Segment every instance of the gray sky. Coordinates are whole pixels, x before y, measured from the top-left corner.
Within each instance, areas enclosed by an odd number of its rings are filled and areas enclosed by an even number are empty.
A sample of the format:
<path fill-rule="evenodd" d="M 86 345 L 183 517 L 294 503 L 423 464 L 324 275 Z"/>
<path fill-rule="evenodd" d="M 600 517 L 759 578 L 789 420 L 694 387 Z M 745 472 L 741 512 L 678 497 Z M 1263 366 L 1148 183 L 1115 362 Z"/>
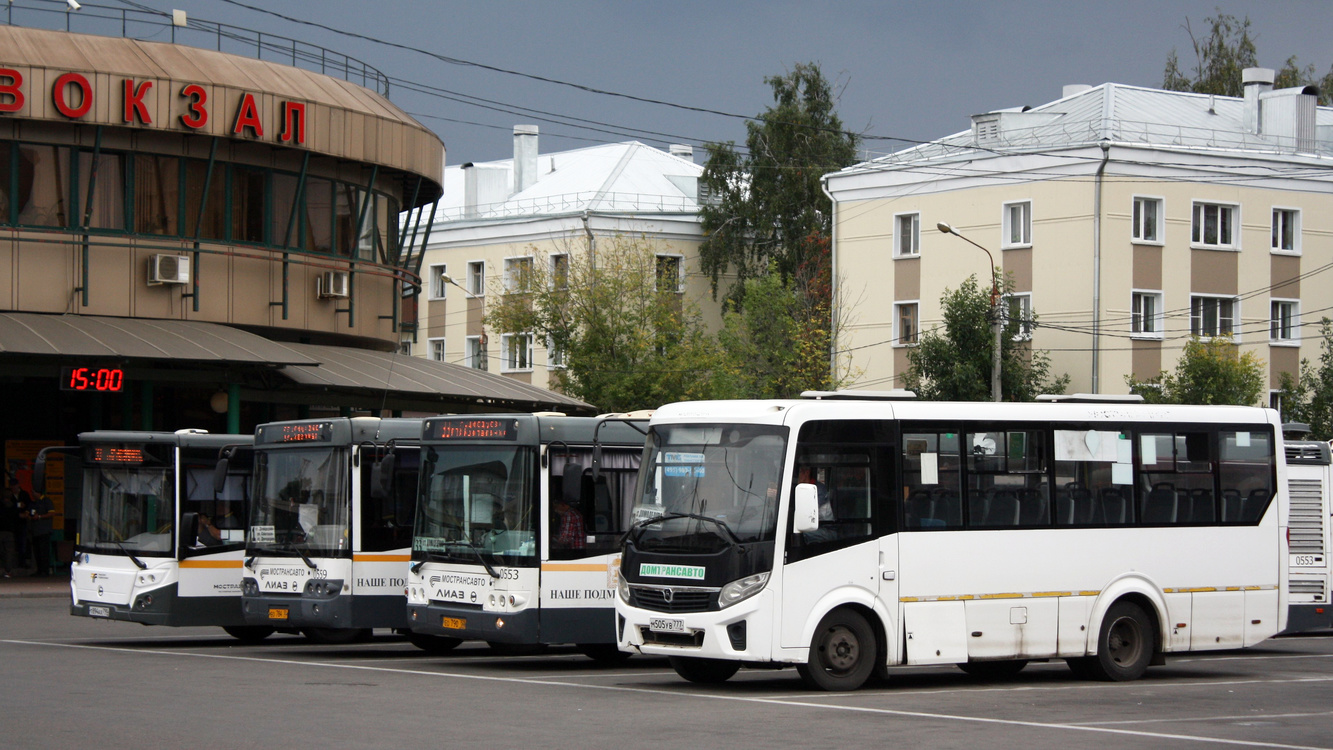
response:
<path fill-rule="evenodd" d="M 1187 72 L 1195 64 L 1185 19 L 1199 37 L 1216 10 L 1251 19 L 1261 65 L 1278 69 L 1291 54 L 1323 75 L 1333 63 L 1333 3 L 1328 0 L 1137 0 L 1086 3 L 1079 0 L 887 2 L 869 0 L 620 2 L 584 0 L 458 2 L 451 0 L 237 0 L 284 15 L 463 60 L 635 96 L 747 116 L 758 114 L 772 101 L 763 77 L 787 71 L 795 62 L 816 61 L 841 90 L 839 111 L 847 128 L 875 136 L 928 140 L 967 128 L 970 114 L 1006 107 L 1040 104 L 1058 98 L 1064 84 L 1107 82 L 1159 87 L 1167 53 L 1175 47 Z M 745 139 L 742 119 L 638 102 L 440 60 L 254 11 L 225 0 L 96 0 L 101 7 L 184 8 L 190 16 L 298 39 L 357 57 L 396 79 L 390 98 L 439 134 L 447 146 L 449 164 L 509 158 L 514 123 L 539 124 L 542 153 L 634 138 L 652 145 Z M 527 108 L 549 114 L 496 111 L 409 91 L 412 82 L 501 103 L 499 109 Z M 593 129 L 545 120 L 577 117 L 602 123 Z M 872 139 L 864 147 L 882 152 L 896 145 Z M 72 30 L 98 32 L 91 23 L 76 19 Z M 44 0 L 15 0 L 28 6 Z"/>

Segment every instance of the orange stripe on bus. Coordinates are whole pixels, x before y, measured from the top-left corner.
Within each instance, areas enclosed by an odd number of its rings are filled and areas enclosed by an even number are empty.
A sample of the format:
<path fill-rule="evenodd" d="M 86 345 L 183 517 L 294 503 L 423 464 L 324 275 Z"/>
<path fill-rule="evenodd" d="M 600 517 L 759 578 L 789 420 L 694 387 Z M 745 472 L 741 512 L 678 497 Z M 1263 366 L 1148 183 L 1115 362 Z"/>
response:
<path fill-rule="evenodd" d="M 241 560 L 184 560 L 179 563 L 179 568 L 203 568 L 212 569 L 241 568 L 243 564 Z"/>
<path fill-rule="evenodd" d="M 410 562 L 410 555 L 382 555 L 364 554 L 362 555 L 353 555 L 353 562 Z"/>

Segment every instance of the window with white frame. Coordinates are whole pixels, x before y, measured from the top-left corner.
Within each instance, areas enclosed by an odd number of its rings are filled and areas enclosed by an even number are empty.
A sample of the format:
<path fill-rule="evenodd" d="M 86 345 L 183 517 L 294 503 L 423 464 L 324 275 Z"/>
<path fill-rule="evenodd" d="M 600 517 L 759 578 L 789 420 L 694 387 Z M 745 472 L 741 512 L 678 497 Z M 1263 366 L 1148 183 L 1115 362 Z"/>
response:
<path fill-rule="evenodd" d="M 1298 344 L 1300 339 L 1299 300 L 1289 299 L 1272 299 L 1270 303 L 1270 342 L 1276 344 Z"/>
<path fill-rule="evenodd" d="M 1006 329 L 1011 323 L 1016 325 L 1014 340 L 1027 340 L 1031 338 L 1034 326 L 1032 311 L 1031 293 L 1014 293 L 1004 295 L 1004 312 Z"/>
<path fill-rule="evenodd" d="M 1194 202 L 1193 207 L 1191 244 L 1200 247 L 1233 249 L 1237 247 L 1236 239 L 1238 206 L 1218 203 Z"/>
<path fill-rule="evenodd" d="M 488 370 L 487 354 L 485 342 L 483 336 L 467 336 L 465 343 L 465 366 L 475 369 L 484 370 Z"/>
<path fill-rule="evenodd" d="M 1135 196 L 1133 200 L 1133 220 L 1132 239 L 1137 242 L 1146 243 L 1163 243 L 1163 200 L 1159 198 Z"/>
<path fill-rule="evenodd" d="M 1299 209 L 1279 208 L 1275 207 L 1272 211 L 1272 251 L 1296 254 L 1300 252 L 1300 213 Z"/>
<path fill-rule="evenodd" d="M 546 343 L 548 368 L 559 369 L 566 367 L 566 356 L 564 348 L 558 345 L 552 338 L 548 337 Z"/>
<path fill-rule="evenodd" d="M 445 338 L 431 338 L 427 340 L 429 359 L 442 362 L 445 361 Z"/>
<path fill-rule="evenodd" d="M 517 292 L 526 290 L 532 276 L 533 268 L 533 259 L 530 255 L 521 257 L 506 258 L 504 262 L 504 282 L 506 292 Z"/>
<path fill-rule="evenodd" d="M 467 283 L 466 288 L 469 293 L 474 296 L 481 296 L 485 294 L 486 275 L 485 266 L 485 261 L 472 261 L 467 264 Z"/>
<path fill-rule="evenodd" d="M 919 344 L 919 304 L 915 302 L 903 302 L 894 304 L 895 313 L 894 318 L 894 344 L 902 346 Z"/>
<path fill-rule="evenodd" d="M 680 292 L 682 287 L 682 257 L 677 255 L 656 255 L 656 278 L 657 292 Z"/>
<path fill-rule="evenodd" d="M 1005 203 L 1003 207 L 1002 248 L 1025 247 L 1031 245 L 1031 201 L 1022 201 L 1021 202 Z"/>
<path fill-rule="evenodd" d="M 551 288 L 558 290 L 568 289 L 569 281 L 570 255 L 561 253 L 563 254 L 554 254 L 550 256 L 550 269 L 549 269 Z"/>
<path fill-rule="evenodd" d="M 445 299 L 448 285 L 447 278 L 447 264 L 434 264 L 429 267 L 428 273 L 429 293 L 429 299 Z"/>
<path fill-rule="evenodd" d="M 1234 336 L 1238 309 L 1238 301 L 1235 297 L 1223 296 L 1191 295 L 1191 334 L 1200 337 Z"/>
<path fill-rule="evenodd" d="M 896 238 L 895 243 L 895 256 L 900 257 L 911 257 L 919 255 L 920 227 L 920 218 L 919 213 L 909 213 L 905 214 L 896 214 L 895 219 Z"/>
<path fill-rule="evenodd" d="M 1279 389 L 1269 391 L 1269 407 L 1279 412 L 1279 414 L 1282 410 L 1282 399 L 1283 391 Z"/>
<path fill-rule="evenodd" d="M 524 371 L 532 370 L 533 336 L 529 333 L 502 334 L 501 343 L 504 358 L 502 372 Z"/>
<path fill-rule="evenodd" d="M 1163 338 L 1163 294 L 1159 291 L 1133 291 L 1132 296 L 1131 319 L 1131 335 L 1136 338 Z"/>

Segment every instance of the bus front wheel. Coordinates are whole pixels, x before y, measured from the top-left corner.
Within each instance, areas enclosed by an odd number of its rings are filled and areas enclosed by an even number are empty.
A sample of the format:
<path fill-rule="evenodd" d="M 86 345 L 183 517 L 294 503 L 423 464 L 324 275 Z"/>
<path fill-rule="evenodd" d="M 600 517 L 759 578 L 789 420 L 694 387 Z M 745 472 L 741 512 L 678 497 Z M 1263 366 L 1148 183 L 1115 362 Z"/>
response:
<path fill-rule="evenodd" d="M 692 682 L 704 684 L 712 684 L 724 682 L 734 675 L 740 669 L 740 662 L 736 661 L 690 657 L 670 656 L 669 661 L 672 667 L 680 677 Z"/>
<path fill-rule="evenodd" d="M 259 626 L 224 626 L 224 631 L 229 635 L 245 644 L 253 644 L 261 642 L 275 631 L 273 627 Z"/>
<path fill-rule="evenodd" d="M 411 644 L 424 651 L 437 654 L 452 650 L 462 643 L 462 639 L 446 636 L 440 636 L 413 632 L 409 632 L 406 637 Z"/>
<path fill-rule="evenodd" d="M 875 637 L 870 625 L 863 616 L 849 609 L 838 609 L 828 614 L 820 623 L 813 637 L 807 664 L 797 664 L 797 670 L 806 683 L 815 688 L 830 691 L 848 691 L 857 689 L 865 683 L 875 669 L 877 648 Z"/>
<path fill-rule="evenodd" d="M 632 653 L 619 650 L 616 644 L 595 643 L 575 644 L 578 651 L 594 661 L 604 664 L 615 664 L 623 662 L 631 657 Z"/>
<path fill-rule="evenodd" d="M 1111 606 L 1103 620 L 1099 633 L 1097 654 L 1085 662 L 1095 678 L 1111 681 L 1124 681 L 1135 680 L 1142 676 L 1154 656 L 1157 641 L 1156 632 L 1151 619 L 1141 607 L 1133 602 L 1121 601 Z"/>

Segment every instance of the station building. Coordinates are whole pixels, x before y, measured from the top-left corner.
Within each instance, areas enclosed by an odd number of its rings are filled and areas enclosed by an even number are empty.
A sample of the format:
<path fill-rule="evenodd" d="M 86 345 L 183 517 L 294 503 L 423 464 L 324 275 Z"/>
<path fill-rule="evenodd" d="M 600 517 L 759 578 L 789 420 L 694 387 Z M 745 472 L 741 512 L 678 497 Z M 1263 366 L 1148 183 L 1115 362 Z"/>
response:
<path fill-rule="evenodd" d="M 397 352 L 405 327 L 402 301 L 419 283 L 419 268 L 403 249 L 411 228 L 400 222 L 400 213 L 436 203 L 441 194 L 444 146 L 439 138 L 387 99 L 388 79 L 358 62 L 321 49 L 315 54 L 291 41 L 292 65 L 191 46 L 0 25 L 0 431 L 7 471 L 21 476 L 38 446 L 72 443 L 79 432 L 96 429 L 249 431 L 265 421 L 326 415 L 557 410 L 587 414 L 593 407 L 538 387 L 465 367 L 413 358 Z M 276 40 L 266 33 L 257 50 Z"/>

